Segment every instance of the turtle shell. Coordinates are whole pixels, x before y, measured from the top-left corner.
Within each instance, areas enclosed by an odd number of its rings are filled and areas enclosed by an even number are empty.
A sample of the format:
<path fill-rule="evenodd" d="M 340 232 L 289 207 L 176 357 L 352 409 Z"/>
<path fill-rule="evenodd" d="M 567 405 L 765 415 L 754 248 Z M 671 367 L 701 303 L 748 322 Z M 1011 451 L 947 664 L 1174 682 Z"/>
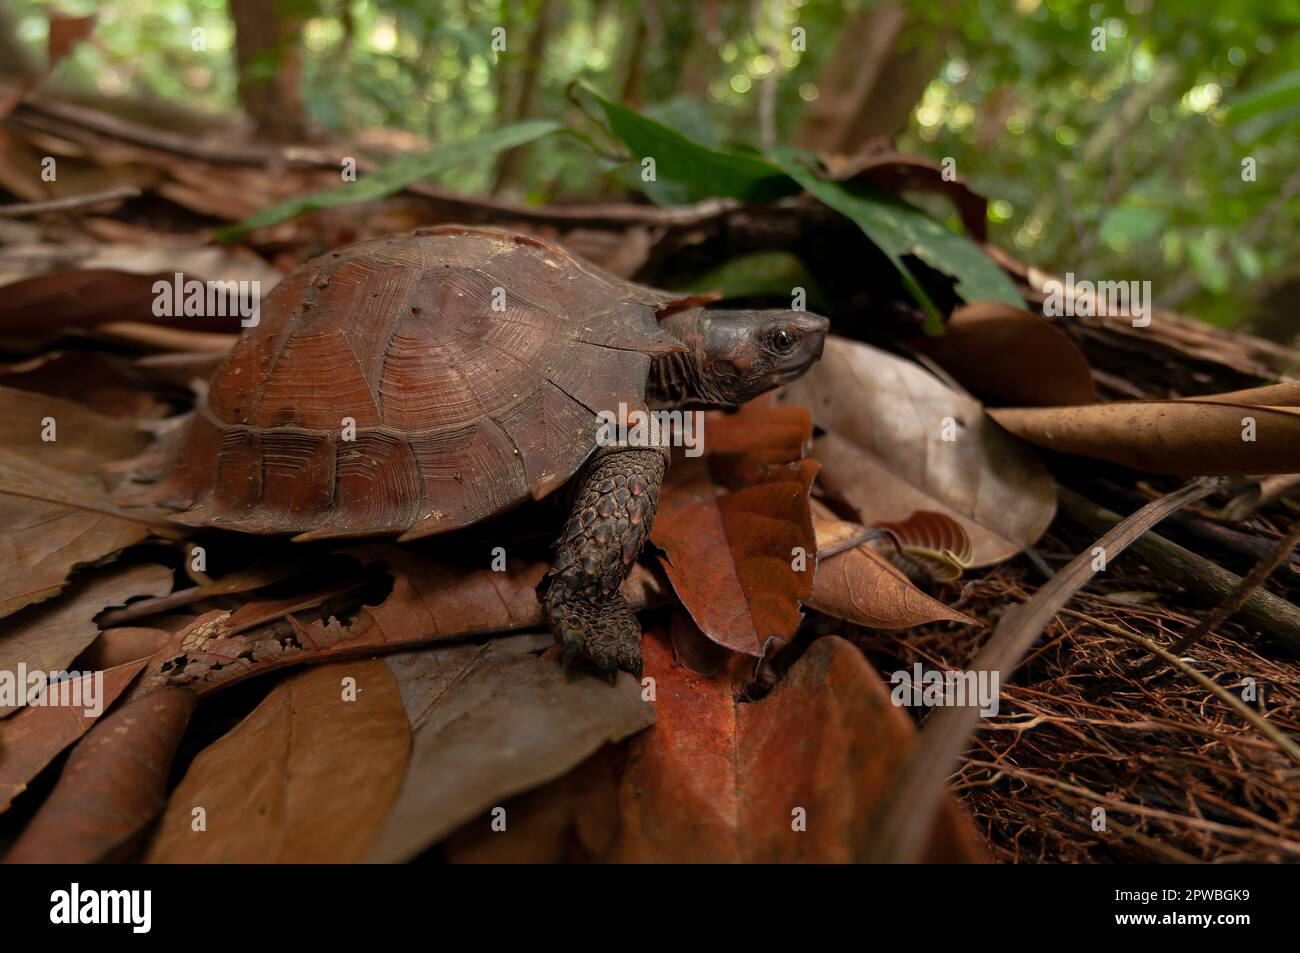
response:
<path fill-rule="evenodd" d="M 445 226 L 358 244 L 314 259 L 283 280 L 264 301 L 259 324 L 246 331 L 214 378 L 189 431 L 163 497 L 189 509 L 173 518 L 182 523 L 260 533 L 295 533 L 299 539 L 400 534 L 405 540 L 455 529 L 500 513 L 530 497 L 540 498 L 570 479 L 595 448 L 598 411 L 642 406 L 651 360 L 683 346 L 658 326 L 659 316 L 696 301 L 627 282 L 536 238 L 491 229 Z"/>

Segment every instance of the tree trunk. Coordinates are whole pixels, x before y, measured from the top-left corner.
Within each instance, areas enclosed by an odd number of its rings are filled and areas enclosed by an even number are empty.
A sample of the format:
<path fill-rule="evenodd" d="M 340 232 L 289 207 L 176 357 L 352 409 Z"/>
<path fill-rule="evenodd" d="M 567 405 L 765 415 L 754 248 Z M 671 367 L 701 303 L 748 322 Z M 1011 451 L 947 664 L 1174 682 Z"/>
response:
<path fill-rule="evenodd" d="M 930 24 L 901 4 L 885 2 L 875 6 L 845 23 L 833 54 L 819 81 L 820 97 L 808 106 L 795 144 L 820 152 L 848 156 L 867 150 L 874 141 L 893 140 L 906 126 L 912 110 L 945 58 L 944 41 L 947 32 Z"/>
<path fill-rule="evenodd" d="M 532 109 L 553 15 L 553 0 L 541 0 L 529 10 L 535 20 L 535 25 L 525 48 L 523 60 L 519 67 L 518 94 L 512 109 L 512 120 L 517 121 L 527 118 Z M 510 185 L 518 178 L 528 146 L 521 146 L 504 154 L 498 163 L 496 179 L 491 190 L 494 195 Z"/>
<path fill-rule="evenodd" d="M 230 0 L 230 9 L 235 28 L 235 44 L 239 95 L 245 111 L 253 121 L 255 137 L 263 141 L 286 142 L 301 142 L 309 139 L 309 129 L 300 91 L 302 67 L 301 19 L 280 13 L 278 0 Z"/>

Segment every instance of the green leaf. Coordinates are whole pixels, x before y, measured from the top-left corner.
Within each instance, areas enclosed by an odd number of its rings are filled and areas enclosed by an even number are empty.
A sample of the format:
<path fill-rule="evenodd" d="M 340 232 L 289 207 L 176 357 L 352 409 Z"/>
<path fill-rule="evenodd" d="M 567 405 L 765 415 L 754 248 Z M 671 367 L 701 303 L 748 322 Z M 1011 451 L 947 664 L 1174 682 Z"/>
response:
<path fill-rule="evenodd" d="M 806 289 L 808 307 L 819 311 L 825 303 L 825 298 L 815 279 L 801 260 L 796 256 L 784 251 L 767 251 L 738 256 L 700 275 L 678 290 L 702 293 L 718 291 L 723 299 L 767 297 L 788 299 L 796 286 Z"/>
<path fill-rule="evenodd" d="M 694 142 L 667 126 L 593 93 L 605 115 L 611 131 L 623 141 L 636 157 L 638 166 L 646 158 L 654 158 L 656 177 L 687 186 L 692 200 L 714 197 L 726 197 L 751 202 L 767 202 L 798 193 L 799 189 L 781 169 L 756 156 L 712 149 Z"/>
<path fill-rule="evenodd" d="M 905 285 L 927 314 L 926 334 L 941 334 L 943 326 L 938 310 L 903 261 L 903 255 L 914 255 L 936 269 L 957 278 L 956 291 L 966 302 L 997 301 L 1023 308 L 1024 304 L 1010 278 L 969 239 L 946 228 L 897 196 L 861 182 L 835 182 L 818 177 L 809 164 L 811 157 L 799 149 L 779 149 L 773 158 L 777 164 L 815 198 L 854 221 L 874 244 L 882 250 L 899 271 Z"/>
<path fill-rule="evenodd" d="M 1230 103 L 1224 118 L 1227 125 L 1235 125 L 1257 116 L 1300 105 L 1300 69 L 1280 76 L 1269 82 L 1245 92 Z"/>
<path fill-rule="evenodd" d="M 391 195 L 414 183 L 433 177 L 452 167 L 475 161 L 481 162 L 498 153 L 527 143 L 563 128 L 561 123 L 551 120 L 531 120 L 505 126 L 472 139 L 443 146 L 423 153 L 404 155 L 380 169 L 359 176 L 357 180 L 331 189 L 275 204 L 231 226 L 216 231 L 215 236 L 219 241 L 228 241 L 252 230 L 277 224 L 307 212 L 377 199 Z"/>

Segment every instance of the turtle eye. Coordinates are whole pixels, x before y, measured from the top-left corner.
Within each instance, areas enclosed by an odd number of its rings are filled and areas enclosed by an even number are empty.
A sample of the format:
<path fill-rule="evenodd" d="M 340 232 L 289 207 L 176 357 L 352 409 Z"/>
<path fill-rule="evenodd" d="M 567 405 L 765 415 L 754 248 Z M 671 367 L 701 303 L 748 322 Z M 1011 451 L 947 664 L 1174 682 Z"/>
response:
<path fill-rule="evenodd" d="M 795 336 L 788 328 L 782 327 L 772 332 L 769 339 L 771 347 L 776 351 L 780 353 L 786 353 L 792 350 L 796 342 Z"/>

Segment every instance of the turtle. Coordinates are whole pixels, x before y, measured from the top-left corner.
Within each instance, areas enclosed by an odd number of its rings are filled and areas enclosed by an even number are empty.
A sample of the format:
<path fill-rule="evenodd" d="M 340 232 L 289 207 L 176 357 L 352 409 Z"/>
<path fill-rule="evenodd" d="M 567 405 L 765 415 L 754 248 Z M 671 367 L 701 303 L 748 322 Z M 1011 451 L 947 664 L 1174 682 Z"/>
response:
<path fill-rule="evenodd" d="M 619 591 L 651 529 L 669 459 L 667 446 L 599 439 L 610 415 L 634 410 L 732 408 L 803 373 L 820 357 L 828 324 L 824 317 L 797 310 L 721 310 L 703 306 L 710 298 L 663 291 L 622 279 L 540 238 L 493 228 L 445 225 L 358 243 L 318 256 L 284 278 L 265 299 L 258 323 L 246 329 L 200 399 L 160 499 L 182 510 L 171 518 L 183 524 L 312 540 L 393 535 L 401 542 L 468 527 L 568 486 L 572 504 L 537 593 L 566 665 L 583 656 L 613 679 L 620 667 L 640 676 L 640 626 Z"/>

